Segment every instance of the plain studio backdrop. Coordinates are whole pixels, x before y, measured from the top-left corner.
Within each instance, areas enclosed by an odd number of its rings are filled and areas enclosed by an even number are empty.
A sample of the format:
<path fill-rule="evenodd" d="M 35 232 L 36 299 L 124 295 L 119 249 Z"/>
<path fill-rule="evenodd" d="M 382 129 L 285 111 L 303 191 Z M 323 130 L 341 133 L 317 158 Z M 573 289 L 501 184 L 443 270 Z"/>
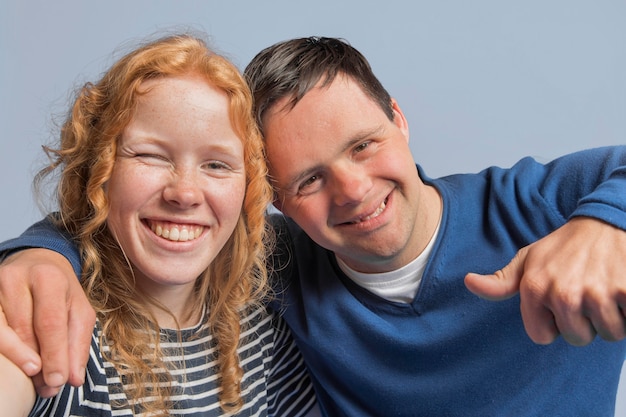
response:
<path fill-rule="evenodd" d="M 14 236 L 42 215 L 31 193 L 31 179 L 45 160 L 40 146 L 56 135 L 59 117 L 65 114 L 73 90 L 84 82 L 97 79 L 115 58 L 139 41 L 161 30 L 190 28 L 207 32 L 215 48 L 233 60 L 242 70 L 252 57 L 264 47 L 287 38 L 315 35 L 343 37 L 368 57 L 376 74 L 401 106 L 410 123 L 412 153 L 430 177 L 460 172 L 474 172 L 491 165 L 507 167 L 527 154 L 542 161 L 585 148 L 626 143 L 626 2 L 573 0 L 504 2 L 495 0 L 406 1 L 320 0 L 313 2 L 288 1 L 134 0 L 130 1 L 2 0 L 0 4 L 0 83 L 1 157 L 0 241 Z M 626 375 L 624 371 L 615 415 L 626 417 Z"/>

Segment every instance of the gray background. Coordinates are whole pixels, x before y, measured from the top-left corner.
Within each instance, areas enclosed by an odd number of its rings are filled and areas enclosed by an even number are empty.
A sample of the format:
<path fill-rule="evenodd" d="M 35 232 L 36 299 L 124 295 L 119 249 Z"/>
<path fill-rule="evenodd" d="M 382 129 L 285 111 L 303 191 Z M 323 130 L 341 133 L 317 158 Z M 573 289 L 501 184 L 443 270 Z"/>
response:
<path fill-rule="evenodd" d="M 14 236 L 42 215 L 31 195 L 30 180 L 43 161 L 40 145 L 55 135 L 54 115 L 65 114 L 70 91 L 85 81 L 96 79 L 122 48 L 159 30 L 190 27 L 208 32 L 216 48 L 225 53 L 242 69 L 257 51 L 279 40 L 300 36 L 321 35 L 344 37 L 368 57 L 375 71 L 403 109 L 411 128 L 411 147 L 415 158 L 431 177 L 458 172 L 473 172 L 490 165 L 508 166 L 527 154 L 546 162 L 559 155 L 589 147 L 626 143 L 626 2 L 598 0 L 452 1 L 380 1 L 358 0 L 276 1 L 146 0 L 72 1 L 0 0 L 0 125 L 2 129 L 0 160 L 0 213 L 2 217 L 0 241 Z M 626 383 L 622 383 L 616 416 L 626 416 Z"/>

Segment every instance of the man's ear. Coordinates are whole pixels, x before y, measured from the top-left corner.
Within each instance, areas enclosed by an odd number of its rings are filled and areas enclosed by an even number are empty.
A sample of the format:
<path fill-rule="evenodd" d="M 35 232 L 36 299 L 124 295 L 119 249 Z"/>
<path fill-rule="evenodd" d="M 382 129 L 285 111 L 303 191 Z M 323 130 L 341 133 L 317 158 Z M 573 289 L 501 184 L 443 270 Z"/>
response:
<path fill-rule="evenodd" d="M 394 114 L 394 119 L 393 121 L 403 133 L 406 138 L 407 144 L 409 140 L 409 127 L 408 122 L 401 109 L 397 101 L 392 98 L 391 101 L 392 107 Z"/>
<path fill-rule="evenodd" d="M 283 201 L 278 190 L 275 186 L 272 187 L 273 191 L 273 198 L 272 205 L 278 210 L 282 212 L 283 206 L 284 206 Z"/>

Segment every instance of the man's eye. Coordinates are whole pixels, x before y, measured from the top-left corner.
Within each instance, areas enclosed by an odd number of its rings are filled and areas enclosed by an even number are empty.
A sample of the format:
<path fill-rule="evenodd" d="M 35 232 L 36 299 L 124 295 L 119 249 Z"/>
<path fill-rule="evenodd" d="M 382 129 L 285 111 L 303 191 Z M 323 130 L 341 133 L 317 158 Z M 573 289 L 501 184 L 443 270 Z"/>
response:
<path fill-rule="evenodd" d="M 299 188 L 302 189 L 306 189 L 306 188 L 311 186 L 317 181 L 319 177 L 317 176 L 312 176 L 300 184 Z"/>
<path fill-rule="evenodd" d="M 355 151 L 357 152 L 361 152 L 363 151 L 369 146 L 370 142 L 364 142 L 355 147 Z"/>
<path fill-rule="evenodd" d="M 322 184 L 322 177 L 318 175 L 313 175 L 305 180 L 301 183 L 299 185 L 297 190 L 297 194 L 302 195 L 308 195 L 313 193 L 319 190 Z"/>

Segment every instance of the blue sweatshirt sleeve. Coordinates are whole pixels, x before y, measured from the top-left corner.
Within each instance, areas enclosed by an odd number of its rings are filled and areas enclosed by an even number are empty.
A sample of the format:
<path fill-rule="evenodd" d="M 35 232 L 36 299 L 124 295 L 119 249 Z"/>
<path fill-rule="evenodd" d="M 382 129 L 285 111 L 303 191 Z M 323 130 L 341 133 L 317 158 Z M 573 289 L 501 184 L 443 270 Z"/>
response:
<path fill-rule="evenodd" d="M 55 251 L 66 257 L 71 264 L 77 276 L 81 275 L 81 261 L 79 252 L 75 243 L 70 236 L 56 227 L 52 221 L 51 214 L 42 220 L 32 225 L 23 233 L 19 237 L 0 243 L 0 261 L 10 254 L 20 250 L 32 248 L 43 248 Z"/>
<path fill-rule="evenodd" d="M 591 149 L 577 152 L 560 157 L 549 163 L 543 169 L 544 176 L 540 190 L 546 199 L 554 202 L 556 208 L 566 220 L 579 216 L 594 217 L 626 231 L 626 146 L 613 146 Z"/>
<path fill-rule="evenodd" d="M 597 218 L 626 231 L 626 146 L 621 146 L 614 148 L 603 148 L 599 154 L 600 160 L 599 167 L 604 168 L 606 178 L 590 193 L 580 199 L 576 208 L 570 217 L 579 216 L 585 216 Z"/>

